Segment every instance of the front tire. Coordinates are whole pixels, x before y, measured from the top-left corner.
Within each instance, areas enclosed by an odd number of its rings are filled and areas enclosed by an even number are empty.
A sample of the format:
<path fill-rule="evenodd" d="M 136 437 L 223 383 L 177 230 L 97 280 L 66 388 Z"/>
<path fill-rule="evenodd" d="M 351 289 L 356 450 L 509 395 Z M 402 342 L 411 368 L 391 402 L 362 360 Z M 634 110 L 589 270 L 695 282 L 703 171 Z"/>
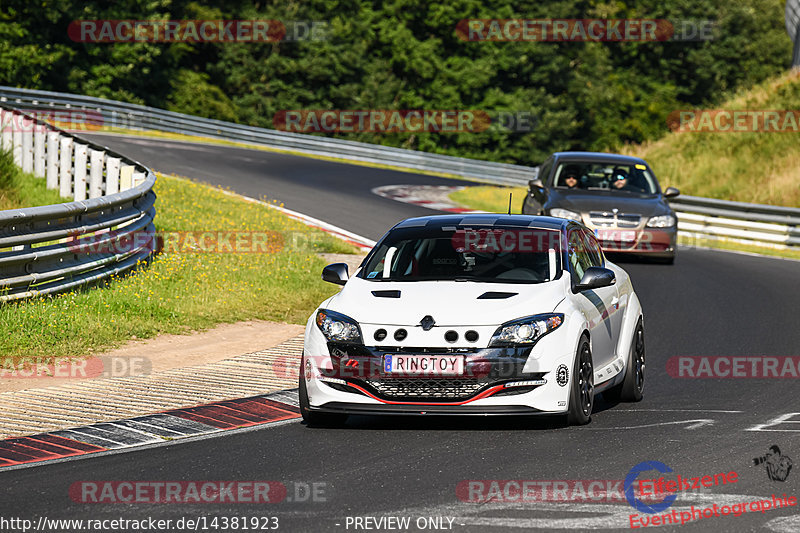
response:
<path fill-rule="evenodd" d="M 645 378 L 645 346 L 642 320 L 640 316 L 637 324 L 632 341 L 624 379 L 620 384 L 609 389 L 603 393 L 605 399 L 611 403 L 628 402 L 637 402 L 642 401 Z"/>
<path fill-rule="evenodd" d="M 589 341 L 585 335 L 580 339 L 573 369 L 573 378 L 571 383 L 569 409 L 567 417 L 568 425 L 584 425 L 590 423 L 594 400 L 594 388 L 593 365 Z"/>
<path fill-rule="evenodd" d="M 309 407 L 310 406 L 304 374 L 304 367 L 301 366 L 301 370 L 299 380 L 298 392 L 300 413 L 305 423 L 310 427 L 337 427 L 343 425 L 349 415 L 336 413 L 324 413 L 311 411 Z"/>

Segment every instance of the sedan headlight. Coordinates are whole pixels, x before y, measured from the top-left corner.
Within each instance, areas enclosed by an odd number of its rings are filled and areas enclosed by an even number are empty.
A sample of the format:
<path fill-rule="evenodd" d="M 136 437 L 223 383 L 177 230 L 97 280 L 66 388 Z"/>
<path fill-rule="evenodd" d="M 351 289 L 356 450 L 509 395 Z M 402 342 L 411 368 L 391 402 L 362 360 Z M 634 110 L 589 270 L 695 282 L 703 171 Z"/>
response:
<path fill-rule="evenodd" d="M 664 228 L 673 227 L 676 223 L 676 218 L 672 215 L 662 215 L 650 218 L 646 225 L 647 227 L 658 228 Z"/>
<path fill-rule="evenodd" d="M 572 220 L 581 221 L 581 216 L 579 213 L 565 209 L 559 208 L 551 208 L 550 211 L 550 215 L 554 217 L 562 218 Z"/>
<path fill-rule="evenodd" d="M 356 321 L 346 315 L 323 309 L 318 311 L 316 318 L 316 323 L 328 341 L 337 341 L 360 342 L 362 339 L 360 329 Z"/>
<path fill-rule="evenodd" d="M 558 328 L 563 322 L 564 314 L 542 314 L 522 318 L 502 325 L 494 334 L 489 344 L 490 347 L 516 346 L 534 345 L 541 337 Z"/>

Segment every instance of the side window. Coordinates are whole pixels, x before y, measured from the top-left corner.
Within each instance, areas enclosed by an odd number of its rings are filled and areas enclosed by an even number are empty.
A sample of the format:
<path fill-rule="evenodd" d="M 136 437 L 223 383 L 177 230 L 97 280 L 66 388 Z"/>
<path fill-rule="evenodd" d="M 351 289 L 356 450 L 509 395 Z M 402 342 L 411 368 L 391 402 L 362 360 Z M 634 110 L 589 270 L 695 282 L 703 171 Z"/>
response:
<path fill-rule="evenodd" d="M 541 180 L 546 187 L 548 185 L 547 181 L 553 165 L 553 160 L 554 159 L 550 158 L 544 162 L 541 166 L 538 173 L 537 178 Z"/>
<path fill-rule="evenodd" d="M 569 250 L 569 258 L 573 283 L 579 283 L 587 269 L 591 266 L 593 266 L 585 245 L 583 233 L 577 229 L 571 231 L 568 238 Z"/>
<path fill-rule="evenodd" d="M 604 265 L 604 257 L 600 246 L 594 234 L 587 230 L 583 230 L 584 236 L 585 249 L 592 266 L 603 267 Z"/>

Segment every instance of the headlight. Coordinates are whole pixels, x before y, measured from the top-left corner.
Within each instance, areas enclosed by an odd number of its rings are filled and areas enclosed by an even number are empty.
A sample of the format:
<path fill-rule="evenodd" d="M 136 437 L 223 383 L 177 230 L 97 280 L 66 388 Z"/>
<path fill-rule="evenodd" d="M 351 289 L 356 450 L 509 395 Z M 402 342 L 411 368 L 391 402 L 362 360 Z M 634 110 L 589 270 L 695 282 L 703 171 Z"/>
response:
<path fill-rule="evenodd" d="M 674 226 L 676 223 L 676 218 L 672 215 L 662 215 L 650 218 L 646 225 L 647 227 L 662 228 L 666 228 Z"/>
<path fill-rule="evenodd" d="M 548 333 L 558 328 L 563 322 L 564 314 L 542 314 L 518 319 L 503 325 L 495 332 L 489 344 L 490 347 L 532 345 L 542 337 Z"/>
<path fill-rule="evenodd" d="M 561 218 L 579 221 L 581 221 L 581 216 L 579 213 L 564 209 L 558 208 L 553 208 L 549 210 L 551 216 Z"/>
<path fill-rule="evenodd" d="M 361 334 L 360 329 L 356 321 L 345 315 L 324 309 L 318 311 L 316 318 L 316 323 L 328 341 L 342 341 L 361 342 Z"/>

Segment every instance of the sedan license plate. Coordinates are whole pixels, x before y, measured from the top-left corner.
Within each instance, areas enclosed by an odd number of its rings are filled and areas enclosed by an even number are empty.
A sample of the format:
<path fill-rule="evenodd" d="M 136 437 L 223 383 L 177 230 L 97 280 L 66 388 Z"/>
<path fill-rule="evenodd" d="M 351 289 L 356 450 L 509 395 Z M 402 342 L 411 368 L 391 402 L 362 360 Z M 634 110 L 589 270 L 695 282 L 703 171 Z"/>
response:
<path fill-rule="evenodd" d="M 626 230 L 608 230 L 600 229 L 597 233 L 598 240 L 602 242 L 613 242 L 632 243 L 636 241 L 637 233 L 636 231 Z"/>
<path fill-rule="evenodd" d="M 404 375 L 464 375 L 464 356 L 448 355 L 411 355 L 393 354 L 384 356 L 384 370 L 387 374 Z"/>

